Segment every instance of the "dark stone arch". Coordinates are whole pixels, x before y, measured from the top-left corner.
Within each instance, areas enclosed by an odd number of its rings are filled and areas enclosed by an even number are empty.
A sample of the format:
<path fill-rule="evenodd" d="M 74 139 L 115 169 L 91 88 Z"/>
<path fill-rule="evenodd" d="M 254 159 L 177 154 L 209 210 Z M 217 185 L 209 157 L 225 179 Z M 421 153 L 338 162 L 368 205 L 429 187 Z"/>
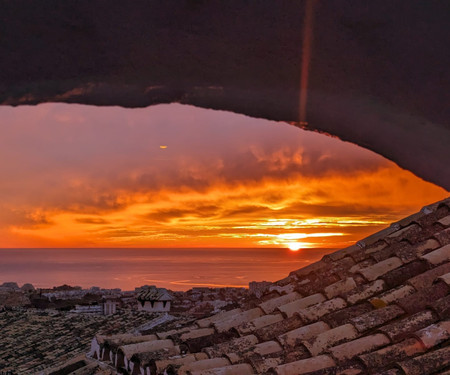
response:
<path fill-rule="evenodd" d="M 316 1 L 307 103 L 307 123 L 299 124 L 299 103 L 305 7 L 307 1 L 270 1 L 244 2 L 240 0 L 222 1 L 138 0 L 131 3 L 121 0 L 80 2 L 69 0 L 65 2 L 21 0 L 16 1 L 0 0 L 0 104 L 13 105 L 59 102 L 136 107 L 175 102 L 242 113 L 250 116 L 291 122 L 308 129 L 329 133 L 375 151 L 423 178 L 450 189 L 450 173 L 448 165 L 450 158 L 450 107 L 448 101 L 450 54 L 448 50 L 450 32 L 447 16 L 450 10 L 450 2 L 416 0 L 363 2 L 344 0 Z"/>

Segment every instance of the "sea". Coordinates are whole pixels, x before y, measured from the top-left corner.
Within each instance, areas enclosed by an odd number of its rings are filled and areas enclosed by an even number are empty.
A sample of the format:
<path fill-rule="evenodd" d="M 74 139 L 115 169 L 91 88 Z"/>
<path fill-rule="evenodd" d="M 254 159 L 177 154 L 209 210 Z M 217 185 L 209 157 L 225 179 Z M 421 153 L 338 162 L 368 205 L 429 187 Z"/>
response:
<path fill-rule="evenodd" d="M 130 290 L 143 285 L 154 285 L 174 290 L 186 290 L 196 287 L 247 287 L 250 281 L 276 281 L 288 276 L 291 271 L 299 269 L 319 259 L 324 255 L 336 249 L 304 249 L 295 252 L 287 249 L 259 248 L 153 248 L 145 249 L 127 248 L 113 249 L 107 248 L 83 249 L 16 249 L 0 249 L 0 285 L 4 282 L 14 281 L 21 285 L 29 283 L 38 288 L 48 288 L 65 284 L 87 288 L 94 286 L 105 288 L 120 288 L 124 290 Z"/>

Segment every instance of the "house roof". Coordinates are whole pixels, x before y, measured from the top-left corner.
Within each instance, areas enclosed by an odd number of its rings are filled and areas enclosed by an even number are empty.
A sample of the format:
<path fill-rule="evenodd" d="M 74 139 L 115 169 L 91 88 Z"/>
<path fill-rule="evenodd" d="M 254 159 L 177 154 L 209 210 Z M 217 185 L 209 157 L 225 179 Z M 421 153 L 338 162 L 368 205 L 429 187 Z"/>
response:
<path fill-rule="evenodd" d="M 166 289 L 162 288 L 150 287 L 150 288 L 142 290 L 139 293 L 137 299 L 141 301 L 170 301 L 173 299 L 172 298 Z"/>
<path fill-rule="evenodd" d="M 128 362 L 156 373 L 219 375 L 271 374 L 288 375 L 306 374 L 311 375 L 351 374 L 404 375 L 449 374 L 450 356 L 450 198 L 423 208 L 420 212 L 402 220 L 354 245 L 325 256 L 319 261 L 304 268 L 291 272 L 289 276 L 273 284 L 273 289 L 262 296 L 252 308 L 242 307 L 199 320 L 169 332 L 155 332 L 158 339 L 148 346 L 155 347 L 157 341 L 177 349 L 169 351 L 146 351 L 134 346 Z"/>

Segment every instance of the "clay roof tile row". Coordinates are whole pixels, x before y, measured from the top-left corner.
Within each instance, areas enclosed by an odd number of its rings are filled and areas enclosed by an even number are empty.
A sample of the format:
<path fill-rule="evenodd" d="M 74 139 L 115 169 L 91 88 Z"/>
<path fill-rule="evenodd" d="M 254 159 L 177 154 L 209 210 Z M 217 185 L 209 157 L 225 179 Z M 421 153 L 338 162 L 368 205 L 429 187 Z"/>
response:
<path fill-rule="evenodd" d="M 450 299 L 450 199 L 423 208 L 419 213 L 398 222 L 350 247 L 325 256 L 320 261 L 293 272 L 286 278 L 275 283 L 273 288 L 261 298 L 259 304 L 250 309 L 242 308 L 225 312 L 197 321 L 175 339 L 177 344 L 184 344 L 188 353 L 158 361 L 159 367 L 151 373 L 163 374 L 162 363 L 174 373 L 217 374 L 311 374 L 379 374 L 392 375 L 445 373 L 450 365 L 450 338 L 449 329 Z M 195 357 L 199 353 L 209 358 Z M 157 333 L 161 339 L 165 333 Z M 188 358 L 185 364 L 180 358 Z"/>

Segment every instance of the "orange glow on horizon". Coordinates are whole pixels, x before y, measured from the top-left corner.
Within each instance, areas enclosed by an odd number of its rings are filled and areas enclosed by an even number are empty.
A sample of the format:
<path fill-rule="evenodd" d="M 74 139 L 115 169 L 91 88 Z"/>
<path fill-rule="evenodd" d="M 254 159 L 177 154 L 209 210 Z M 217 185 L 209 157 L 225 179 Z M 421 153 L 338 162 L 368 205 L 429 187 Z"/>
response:
<path fill-rule="evenodd" d="M 339 176 L 308 180 L 302 179 L 291 181 L 289 185 L 275 181 L 267 181 L 262 185 L 231 186 L 221 183 L 205 192 L 166 190 L 151 196 L 136 194 L 119 195 L 117 199 L 126 203 L 116 210 L 94 213 L 37 210 L 31 215 L 46 218 L 46 223 L 32 226 L 11 226 L 8 235 L 20 239 L 32 247 L 84 247 L 276 247 L 292 249 L 293 245 L 303 248 L 327 247 L 332 248 L 345 247 L 364 237 L 387 226 L 392 222 L 418 210 L 431 197 L 436 200 L 446 197 L 440 189 L 417 179 L 410 173 L 392 165 L 369 174 L 365 172 L 354 176 L 349 180 Z M 328 213 L 327 204 L 331 210 L 338 199 L 341 207 L 360 206 L 367 213 L 334 216 Z M 385 191 L 390 191 L 393 198 L 388 206 L 385 201 L 386 195 L 375 195 L 376 187 L 383 185 Z M 279 207 L 274 207 L 264 199 L 267 195 L 276 192 L 279 196 Z M 320 188 L 329 191 L 329 195 L 324 197 L 314 194 Z M 377 212 L 371 212 L 363 207 L 378 207 Z M 242 209 L 251 203 L 252 207 L 247 213 Z M 203 213 L 206 205 L 211 207 L 208 214 Z"/>
<path fill-rule="evenodd" d="M 150 248 L 209 247 L 253 248 L 257 247 L 301 249 L 346 247 L 430 203 L 448 197 L 448 192 L 419 178 L 377 155 L 354 145 L 284 124 L 248 118 L 234 114 L 208 111 L 182 106 L 160 106 L 139 110 L 53 105 L 48 104 L 32 108 L 2 109 L 12 125 L 3 129 L 3 136 L 0 140 L 0 191 L 3 195 L 0 205 L 0 234 L 3 247 L 87 247 Z M 170 139 L 170 147 L 163 145 Z M 170 125 L 181 121 L 181 126 Z"/>

